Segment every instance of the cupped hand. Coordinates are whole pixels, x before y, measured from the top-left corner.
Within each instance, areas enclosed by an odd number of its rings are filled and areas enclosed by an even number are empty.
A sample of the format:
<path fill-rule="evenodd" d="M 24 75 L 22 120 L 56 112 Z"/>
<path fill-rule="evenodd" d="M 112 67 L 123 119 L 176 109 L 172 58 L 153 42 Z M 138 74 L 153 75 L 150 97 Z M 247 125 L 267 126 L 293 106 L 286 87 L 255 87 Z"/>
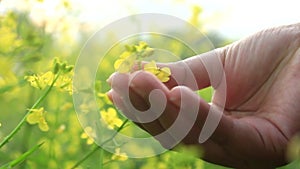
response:
<path fill-rule="evenodd" d="M 203 159 L 210 162 L 236 168 L 253 169 L 269 169 L 283 165 L 287 163 L 286 156 L 287 145 L 289 141 L 300 129 L 300 24 L 293 25 L 283 26 L 261 31 L 247 38 L 224 47 L 178 62 L 166 64 L 172 71 L 172 78 L 166 83 L 161 82 L 153 75 L 143 71 L 136 72 L 132 74 L 115 74 L 110 77 L 110 82 L 112 89 L 108 94 L 115 104 L 130 118 L 134 118 L 135 112 L 128 108 L 128 104 L 131 104 L 138 110 L 145 111 L 151 106 L 149 100 L 149 95 L 153 89 L 160 89 L 166 97 L 166 108 L 160 116 L 151 122 L 136 123 L 142 128 L 154 136 L 167 130 L 177 118 L 183 97 L 191 102 L 187 104 L 197 103 L 198 114 L 191 129 L 180 143 L 196 146 L 204 150 Z M 209 139 L 203 143 L 199 143 L 198 138 L 207 116 L 211 105 L 221 105 L 221 99 L 223 92 L 215 92 L 213 97 L 212 104 L 208 104 L 193 91 L 210 86 L 211 82 L 206 68 L 216 65 L 204 65 L 202 60 L 210 57 L 217 57 L 221 62 L 226 78 L 226 100 L 223 113 L 217 128 Z M 124 100 L 126 92 L 125 88 L 129 89 L 130 103 Z M 168 148 L 166 139 L 157 140 L 164 146 Z M 190 84 L 194 77 L 196 81 L 196 87 Z"/>

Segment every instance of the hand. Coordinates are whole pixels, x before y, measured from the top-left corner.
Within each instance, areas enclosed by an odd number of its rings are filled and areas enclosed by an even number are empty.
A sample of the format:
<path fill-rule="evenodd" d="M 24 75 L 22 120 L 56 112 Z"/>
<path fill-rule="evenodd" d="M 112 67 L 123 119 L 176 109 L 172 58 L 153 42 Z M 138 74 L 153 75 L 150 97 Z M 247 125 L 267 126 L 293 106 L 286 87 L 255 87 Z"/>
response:
<path fill-rule="evenodd" d="M 115 104 L 129 117 L 135 113 L 126 111 L 127 102 L 122 99 L 124 94 L 122 88 L 129 87 L 129 94 L 131 102 L 138 110 L 147 110 L 150 106 L 148 101 L 149 93 L 154 89 L 160 89 L 167 96 L 167 107 L 161 116 L 152 122 L 137 124 L 142 128 L 154 136 L 168 129 L 177 117 L 180 107 L 180 99 L 183 95 L 198 102 L 199 106 L 198 116 L 191 130 L 182 141 L 183 144 L 193 145 L 203 149 L 204 153 L 203 159 L 210 162 L 236 168 L 260 168 L 267 169 L 283 165 L 287 162 L 285 156 L 288 142 L 300 129 L 300 33 L 300 24 L 296 24 L 269 29 L 259 32 L 245 39 L 214 51 L 222 62 L 225 73 L 227 86 L 225 107 L 220 123 L 211 137 L 201 145 L 198 141 L 199 134 L 204 123 L 211 105 L 207 103 L 196 95 L 190 88 L 195 89 L 190 86 L 185 73 L 188 67 L 192 71 L 199 89 L 206 87 L 211 85 L 206 69 L 199 58 L 211 57 L 212 52 L 193 57 L 183 61 L 167 64 L 171 69 L 173 77 L 166 83 L 162 83 L 153 75 L 143 71 L 132 74 L 115 74 L 110 78 L 112 89 L 108 94 L 110 98 L 114 98 Z M 216 92 L 213 97 L 212 104 L 218 105 L 221 94 Z M 159 140 L 162 145 L 167 145 L 163 140 Z M 135 79 L 129 80 L 133 75 Z M 189 66 L 184 68 L 183 64 Z M 215 65 L 207 65 L 212 67 Z"/>

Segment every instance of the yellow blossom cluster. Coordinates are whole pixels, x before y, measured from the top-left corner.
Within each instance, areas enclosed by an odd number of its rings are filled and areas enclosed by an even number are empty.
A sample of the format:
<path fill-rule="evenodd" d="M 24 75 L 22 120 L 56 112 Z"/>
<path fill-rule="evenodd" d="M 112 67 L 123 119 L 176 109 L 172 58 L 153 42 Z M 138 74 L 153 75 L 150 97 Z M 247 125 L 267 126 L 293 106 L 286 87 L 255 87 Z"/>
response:
<path fill-rule="evenodd" d="M 35 74 L 30 76 L 25 76 L 25 79 L 29 82 L 31 86 L 42 90 L 43 89 L 48 86 L 50 86 L 52 82 L 54 79 L 54 75 L 51 71 L 47 71 L 49 72 L 39 74 Z"/>
<path fill-rule="evenodd" d="M 71 95 L 73 91 L 72 81 L 73 71 L 72 72 L 74 66 L 68 65 L 64 62 L 65 63 L 61 63 L 56 57 L 54 60 L 54 66 L 53 71 L 47 71 L 46 73 L 34 74 L 29 76 L 25 76 L 25 80 L 27 80 L 30 84 L 31 86 L 39 89 L 42 90 L 48 86 L 50 86 L 54 80 L 59 71 L 60 72 L 59 76 L 53 85 L 53 86 L 57 88 L 61 91 L 63 91 L 67 92 Z"/>
<path fill-rule="evenodd" d="M 154 62 L 156 61 L 152 61 L 144 65 L 144 70 L 151 73 L 157 77 L 161 82 L 165 82 L 169 81 L 171 73 L 170 68 L 166 67 L 161 68 L 157 67 L 156 63 Z"/>
<path fill-rule="evenodd" d="M 148 46 L 149 45 L 145 42 L 139 42 L 139 44 L 138 45 L 128 46 L 127 44 L 126 49 L 126 51 L 125 51 L 120 55 L 118 60 L 115 61 L 114 66 L 115 70 L 118 72 L 122 73 L 126 73 L 132 71 L 132 69 L 136 62 L 140 62 L 142 58 L 148 57 L 148 56 L 152 55 L 154 50 Z"/>
<path fill-rule="evenodd" d="M 42 90 L 48 86 L 50 86 L 52 83 L 54 79 L 55 75 L 52 71 L 47 71 L 46 73 L 34 74 L 35 75 L 25 76 L 25 79 L 29 82 L 31 86 L 39 89 Z M 73 91 L 72 86 L 72 78 L 69 76 L 71 75 L 60 75 L 56 81 L 56 82 L 52 85 L 62 91 L 69 92 L 67 93 L 72 94 Z"/>
<path fill-rule="evenodd" d="M 126 49 L 115 62 L 114 65 L 115 70 L 120 73 L 127 73 L 132 71 L 133 70 L 134 66 L 138 66 L 140 68 L 142 67 L 141 64 L 142 59 L 147 57 L 153 54 L 154 50 L 148 46 L 149 45 L 145 42 L 141 42 L 137 45 L 130 46 L 126 46 Z M 160 68 L 156 65 L 155 61 L 151 61 L 151 62 L 144 65 L 144 70 L 151 73 L 156 76 L 159 80 L 163 82 L 167 82 L 170 78 L 171 72 L 170 68 L 166 67 Z"/>

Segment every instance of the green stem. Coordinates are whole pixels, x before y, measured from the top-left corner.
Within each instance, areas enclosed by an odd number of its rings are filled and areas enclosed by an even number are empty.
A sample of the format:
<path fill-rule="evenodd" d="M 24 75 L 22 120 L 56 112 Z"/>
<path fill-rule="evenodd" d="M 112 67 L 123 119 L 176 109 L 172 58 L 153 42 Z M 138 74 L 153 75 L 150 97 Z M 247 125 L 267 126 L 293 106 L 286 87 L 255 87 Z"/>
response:
<path fill-rule="evenodd" d="M 114 161 L 115 160 L 109 160 L 105 162 L 104 161 L 103 166 L 104 166 Z"/>
<path fill-rule="evenodd" d="M 100 152 L 99 165 L 100 163 L 99 167 L 100 165 L 99 169 L 103 169 L 104 164 L 103 166 L 103 160 L 104 150 L 102 149 L 100 149 Z"/>
<path fill-rule="evenodd" d="M 112 136 L 103 142 L 98 146 L 97 146 L 94 148 L 80 160 L 70 169 L 75 169 L 77 167 L 92 155 L 98 150 L 103 148 L 101 147 L 103 146 L 115 138 L 115 137 L 118 133 L 120 131 L 124 128 L 125 124 L 129 121 L 128 120 L 127 118 L 122 124 Z"/>
<path fill-rule="evenodd" d="M 16 159 L 0 167 L 0 169 L 6 169 L 15 167 L 15 166 L 20 164 L 25 161 L 27 157 L 31 155 L 33 153 L 39 148 L 43 145 L 43 142 L 35 146 L 26 152 Z"/>
<path fill-rule="evenodd" d="M 36 109 L 39 105 L 47 96 L 50 92 L 53 87 L 54 84 L 57 80 L 59 76 L 59 73 L 58 73 L 53 81 L 49 87 L 45 92 L 33 105 L 26 113 L 19 123 L 18 124 L 9 135 L 4 138 L 4 139 L 0 144 L 0 149 L 7 143 L 8 143 L 11 138 L 17 133 L 26 121 L 27 116 L 31 113 L 32 109 Z"/>

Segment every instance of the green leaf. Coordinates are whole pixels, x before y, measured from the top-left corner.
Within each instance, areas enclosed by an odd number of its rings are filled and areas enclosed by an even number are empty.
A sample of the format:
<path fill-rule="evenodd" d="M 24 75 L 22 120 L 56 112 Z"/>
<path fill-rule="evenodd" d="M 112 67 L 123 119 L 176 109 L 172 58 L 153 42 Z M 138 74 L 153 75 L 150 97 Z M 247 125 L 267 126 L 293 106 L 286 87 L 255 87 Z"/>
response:
<path fill-rule="evenodd" d="M 23 154 L 18 158 L 0 167 L 0 169 L 9 169 L 14 167 L 20 164 L 29 156 L 39 148 L 42 146 L 44 142 L 41 143 L 36 145 L 29 150 Z"/>
<path fill-rule="evenodd" d="M 199 96 L 203 99 L 208 102 L 211 102 L 211 99 L 214 91 L 212 87 L 208 87 L 203 89 L 202 89 L 198 91 L 197 91 Z"/>

